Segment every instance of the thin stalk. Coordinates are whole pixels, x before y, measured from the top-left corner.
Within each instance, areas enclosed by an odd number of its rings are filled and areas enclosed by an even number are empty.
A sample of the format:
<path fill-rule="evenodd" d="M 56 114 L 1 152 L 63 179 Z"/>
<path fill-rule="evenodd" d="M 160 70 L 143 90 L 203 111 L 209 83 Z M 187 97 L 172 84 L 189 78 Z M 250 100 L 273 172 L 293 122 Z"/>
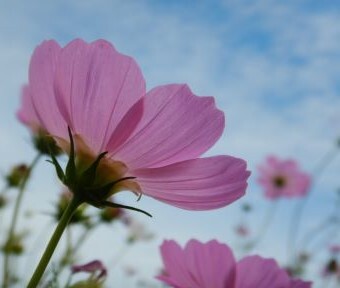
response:
<path fill-rule="evenodd" d="M 269 228 L 271 223 L 272 223 L 274 216 L 277 210 L 277 205 L 278 201 L 276 199 L 274 203 L 271 203 L 270 207 L 268 208 L 263 220 L 262 224 L 256 238 L 251 242 L 248 252 L 252 251 L 261 241 L 263 239 Z"/>
<path fill-rule="evenodd" d="M 287 251 L 289 256 L 288 261 L 294 266 L 296 259 L 295 255 L 297 236 L 300 226 L 303 213 L 308 201 L 311 196 L 312 188 L 316 181 L 321 175 L 325 169 L 335 157 L 339 150 L 338 143 L 336 147 L 332 147 L 332 149 L 325 154 L 314 170 L 312 174 L 312 182 L 309 191 L 305 197 L 297 204 L 295 209 L 292 215 L 291 220 L 287 245 Z"/>
<path fill-rule="evenodd" d="M 36 288 L 39 283 L 53 254 L 58 244 L 60 239 L 68 224 L 73 215 L 76 210 L 83 202 L 82 200 L 75 196 L 71 201 L 66 209 L 63 214 L 50 240 L 46 248 L 34 273 L 33 274 L 31 279 L 26 288 Z"/>
<path fill-rule="evenodd" d="M 111 269 L 113 268 L 124 258 L 131 247 L 132 245 L 132 243 L 128 243 L 130 244 L 125 244 L 124 246 L 115 257 L 110 262 L 109 266 Z"/>
<path fill-rule="evenodd" d="M 9 188 L 8 185 L 6 185 L 1 189 L 0 196 L 0 197 L 4 197 L 4 199 L 3 199 L 5 202 L 6 204 L 6 200 L 5 196 L 4 196 Z M 0 207 L 0 223 L 2 223 L 1 217 L 2 217 L 1 215 L 5 207 Z M 0 232 L 1 234 L 1 229 Z M 1 198 L 0 200 L 1 202 Z M 2 228 L 1 226 L 0 228 Z"/>
<path fill-rule="evenodd" d="M 94 230 L 95 226 L 91 226 L 93 227 L 86 229 L 84 233 L 76 240 L 76 245 L 73 245 L 71 240 L 70 237 L 70 233 L 67 233 L 68 236 L 67 247 L 64 253 L 59 262 L 58 266 L 56 270 L 56 275 L 59 275 L 67 265 L 72 264 L 74 264 L 74 259 L 76 255 L 76 254 L 84 243 L 87 238 L 90 234 L 90 232 Z M 70 232 L 70 226 L 67 230 L 67 232 Z"/>
<path fill-rule="evenodd" d="M 27 182 L 32 171 L 38 162 L 41 156 L 40 152 L 34 159 L 30 166 L 28 168 L 27 172 L 25 176 L 20 183 L 18 196 L 16 200 L 11 223 L 6 243 L 4 244 L 6 245 L 12 240 L 15 234 L 16 227 L 19 213 L 23 197 Z M 2 288 L 6 288 L 9 287 L 10 277 L 9 265 L 10 257 L 10 253 L 6 252 L 4 256 L 3 284 Z"/>
<path fill-rule="evenodd" d="M 83 234 L 79 237 L 76 243 L 78 244 L 76 246 L 72 248 L 72 256 L 70 257 L 74 257 L 83 244 L 90 234 L 90 232 L 92 232 L 97 225 L 96 224 L 87 228 Z M 70 273 L 67 280 L 65 285 L 64 288 L 68 288 L 70 285 L 72 279 L 73 273 Z M 59 272 L 64 268 L 60 265 L 59 268 L 60 269 Z"/>
<path fill-rule="evenodd" d="M 93 228 L 96 228 L 99 223 L 97 224 L 95 224 L 85 230 L 83 234 L 78 238 L 77 243 L 77 244 L 74 248 L 72 252 L 73 252 L 73 255 L 77 255 L 76 254 L 83 245 L 88 238 L 91 233 L 96 229 Z"/>
<path fill-rule="evenodd" d="M 304 243 L 304 247 L 305 249 L 316 239 L 315 235 L 319 236 L 319 235 L 325 231 L 331 226 L 335 225 L 339 222 L 340 216 L 339 207 L 340 209 L 340 197 L 338 197 L 338 198 L 335 202 L 334 209 L 335 210 L 331 212 L 328 217 L 327 217 L 315 227 L 312 229 L 302 237 L 301 243 Z"/>

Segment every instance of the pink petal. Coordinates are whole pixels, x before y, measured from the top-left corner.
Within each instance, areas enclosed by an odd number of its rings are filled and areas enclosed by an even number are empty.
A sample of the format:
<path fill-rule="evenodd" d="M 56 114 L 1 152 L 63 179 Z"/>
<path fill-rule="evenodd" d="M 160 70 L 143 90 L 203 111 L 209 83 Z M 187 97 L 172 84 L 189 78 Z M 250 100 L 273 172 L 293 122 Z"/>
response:
<path fill-rule="evenodd" d="M 274 156 L 269 156 L 264 164 L 258 167 L 259 173 L 258 183 L 264 188 L 266 197 L 273 200 L 282 197 L 293 197 L 304 196 L 308 192 L 311 182 L 311 177 L 307 174 L 301 171 L 296 161 L 291 159 L 285 160 L 281 160 Z M 274 181 L 278 177 L 283 177 L 285 180 L 285 184 L 281 187 L 277 186 Z"/>
<path fill-rule="evenodd" d="M 88 44 L 81 40 L 74 40 L 63 49 L 58 63 L 55 86 L 59 108 L 62 114 L 75 133 L 80 134 L 87 144 L 96 152 L 103 152 L 114 131 L 127 112 L 145 93 L 145 83 L 139 67 L 132 58 L 118 53 L 110 43 L 103 40 L 99 40 L 92 43 Z"/>
<path fill-rule="evenodd" d="M 172 84 L 158 87 L 148 92 L 144 100 L 144 111 L 143 116 L 137 127 L 129 139 L 112 155 L 115 159 L 120 160 L 127 164 L 132 169 L 143 168 L 147 167 L 152 168 L 164 166 L 189 159 L 196 158 L 208 150 L 219 138 L 224 128 L 224 114 L 216 108 L 214 101 L 212 97 L 198 97 L 194 95 L 186 85 L 178 85 Z"/>
<path fill-rule="evenodd" d="M 29 86 L 25 85 L 22 89 L 21 103 L 21 107 L 20 108 L 17 112 L 17 116 L 20 121 L 24 124 L 31 127 L 32 128 L 39 126 L 39 121 L 34 108 L 33 106 L 32 99 Z"/>
<path fill-rule="evenodd" d="M 210 288 L 208 287 L 220 288 L 233 287 L 235 281 L 236 269 L 235 260 L 232 252 L 228 246 L 220 243 L 215 240 L 209 241 L 207 244 L 203 244 L 196 240 L 190 240 L 185 248 L 185 262 L 191 273 L 199 284 L 199 287 L 203 287 Z"/>
<path fill-rule="evenodd" d="M 183 287 L 200 288 L 199 284 L 195 282 L 192 276 L 186 266 L 185 259 L 185 254 L 183 250 L 175 241 L 171 240 L 165 240 L 162 244 L 160 248 L 161 254 L 163 260 L 165 273 L 162 275 L 157 276 L 157 280 L 158 279 L 174 287 L 185 288 Z"/>
<path fill-rule="evenodd" d="M 29 87 L 32 99 L 33 106 L 41 126 L 52 135 L 63 137 L 63 136 L 67 137 L 67 126 L 58 109 L 56 102 L 54 91 L 54 74 L 61 49 L 55 41 L 51 40 L 49 41 L 45 41 L 35 49 L 31 59 L 29 70 Z"/>
<path fill-rule="evenodd" d="M 292 279 L 290 284 L 289 288 L 311 288 L 312 286 L 312 282 L 309 282 L 298 279 Z"/>
<path fill-rule="evenodd" d="M 251 173 L 246 170 L 246 161 L 229 156 L 215 156 L 215 157 L 196 159 L 184 161 L 160 168 L 148 168 L 131 171 L 130 174 L 136 177 L 143 193 L 159 200 L 184 209 L 195 210 L 207 210 L 222 207 L 236 200 L 244 195 L 247 184 L 247 179 Z"/>
<path fill-rule="evenodd" d="M 110 151 L 111 158 L 113 153 L 114 154 L 118 147 L 125 143 L 125 142 L 129 137 L 132 133 L 140 121 L 142 117 L 144 109 L 144 102 L 142 98 L 141 100 L 136 103 L 124 116 L 110 137 L 110 138 L 103 151 Z"/>
<path fill-rule="evenodd" d="M 248 256 L 239 261 L 237 265 L 237 277 L 236 284 L 235 288 L 251 288 L 255 287 L 268 288 L 278 287 L 287 288 L 289 287 L 290 281 L 289 277 L 285 270 L 281 269 L 277 264 L 275 260 L 271 259 L 265 259 L 258 256 Z"/>
<path fill-rule="evenodd" d="M 309 190 L 311 183 L 311 178 L 309 175 L 302 172 L 296 171 L 296 173 L 294 179 L 294 186 L 291 191 L 290 190 L 288 194 L 287 192 L 287 196 L 303 196 L 307 194 Z"/>
<path fill-rule="evenodd" d="M 164 241 L 161 247 L 161 252 L 165 268 L 163 274 L 157 277 L 160 280 L 176 288 L 219 288 L 234 287 L 236 267 L 234 258 L 232 252 L 228 246 L 224 244 L 221 244 L 215 240 L 210 241 L 207 243 L 202 243 L 196 240 L 190 240 L 183 250 L 175 241 Z"/>
<path fill-rule="evenodd" d="M 81 272 L 92 273 L 99 272 L 97 278 L 99 279 L 103 277 L 106 277 L 107 273 L 107 269 L 106 268 L 102 262 L 98 260 L 93 260 L 95 261 L 92 261 L 82 265 L 75 265 L 71 266 L 71 270 L 73 274 Z"/>

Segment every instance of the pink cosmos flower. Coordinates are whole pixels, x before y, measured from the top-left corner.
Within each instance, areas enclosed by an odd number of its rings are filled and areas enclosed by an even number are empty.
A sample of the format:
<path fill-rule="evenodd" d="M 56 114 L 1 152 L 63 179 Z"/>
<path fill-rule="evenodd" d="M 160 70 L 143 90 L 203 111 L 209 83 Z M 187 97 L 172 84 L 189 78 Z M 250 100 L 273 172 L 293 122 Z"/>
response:
<path fill-rule="evenodd" d="M 51 135 L 67 153 L 70 149 L 69 127 L 72 132 L 76 146 L 77 165 L 80 169 L 92 162 L 103 152 L 108 152 L 100 163 L 98 178 L 101 183 L 128 177 L 137 177 L 123 181 L 114 187 L 115 191 L 129 190 L 139 194 L 144 194 L 178 207 L 193 210 L 204 210 L 218 208 L 229 204 L 244 195 L 249 175 L 245 161 L 231 156 L 216 156 L 204 158 L 198 158 L 204 153 L 220 138 L 225 122 L 223 112 L 217 109 L 213 97 L 197 97 L 186 85 L 174 84 L 160 86 L 146 92 L 144 79 L 138 66 L 132 58 L 119 53 L 111 44 L 103 40 L 87 43 L 79 39 L 71 42 L 62 49 L 54 40 L 44 42 L 35 49 L 29 66 L 29 84 L 23 89 L 21 109 L 17 112 L 19 119 L 34 131 L 39 130 Z"/>
<path fill-rule="evenodd" d="M 72 273 L 75 274 L 81 272 L 89 273 L 95 275 L 98 280 L 106 277 L 107 275 L 107 270 L 103 263 L 99 260 L 94 260 L 85 264 L 79 265 L 73 265 L 71 268 Z"/>
<path fill-rule="evenodd" d="M 258 167 L 259 173 L 258 183 L 264 188 L 265 196 L 270 199 L 276 199 L 280 197 L 301 197 L 305 195 L 308 191 L 311 183 L 311 179 L 309 175 L 301 171 L 300 170 L 296 161 L 292 160 L 281 160 L 274 156 L 267 157 L 266 162 Z"/>
<path fill-rule="evenodd" d="M 340 244 L 332 244 L 334 245 L 330 245 L 329 249 L 332 254 L 340 254 Z"/>
<path fill-rule="evenodd" d="M 240 224 L 235 227 L 235 231 L 238 236 L 245 237 L 249 236 L 250 232 L 248 227 L 242 224 Z"/>
<path fill-rule="evenodd" d="M 165 268 L 163 274 L 156 277 L 171 287 L 180 288 L 257 288 L 306 288 L 311 287 L 311 283 L 293 279 L 289 277 L 286 271 L 278 266 L 275 260 L 271 259 L 265 259 L 258 256 L 248 256 L 237 262 L 235 260 L 231 249 L 226 245 L 213 240 L 204 244 L 196 240 L 190 240 L 183 250 L 175 241 L 164 241 L 160 248 Z"/>

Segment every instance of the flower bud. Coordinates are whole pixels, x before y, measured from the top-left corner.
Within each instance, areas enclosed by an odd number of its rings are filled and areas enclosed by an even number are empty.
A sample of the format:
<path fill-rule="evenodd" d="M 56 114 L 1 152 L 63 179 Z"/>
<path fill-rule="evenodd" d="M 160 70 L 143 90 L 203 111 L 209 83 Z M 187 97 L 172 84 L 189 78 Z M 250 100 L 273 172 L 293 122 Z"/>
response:
<path fill-rule="evenodd" d="M 53 154 L 53 156 L 57 156 L 61 154 L 63 152 L 62 151 L 58 146 L 54 138 L 48 135 L 44 132 L 40 131 L 35 135 L 33 140 L 35 148 L 42 154 L 46 155 L 50 155 Z"/>
<path fill-rule="evenodd" d="M 116 207 L 106 207 L 100 210 L 100 216 L 99 214 L 101 221 L 102 221 L 106 223 L 110 223 L 120 218 L 123 214 L 124 213 L 122 208 Z"/>
<path fill-rule="evenodd" d="M 248 203 L 246 203 L 242 205 L 242 211 L 245 212 L 250 212 L 252 210 L 252 206 Z"/>
<path fill-rule="evenodd" d="M 21 235 L 13 235 L 5 244 L 2 248 L 2 251 L 6 254 L 21 255 L 24 251 L 24 246 L 22 242 L 23 238 L 23 237 L 22 233 Z"/>
<path fill-rule="evenodd" d="M 72 196 L 72 194 L 68 191 L 64 191 L 60 196 L 59 200 L 56 207 L 57 211 L 55 215 L 56 220 L 59 221 L 71 200 Z M 87 225 L 89 225 L 89 217 L 85 212 L 87 208 L 87 205 L 81 205 L 75 212 L 73 216 L 70 221 L 70 224 L 75 224 L 79 223 Z"/>
<path fill-rule="evenodd" d="M 332 258 L 333 259 L 330 259 L 326 265 L 325 270 L 325 271 L 327 275 L 336 274 L 338 270 L 338 264 L 336 259 Z"/>
<path fill-rule="evenodd" d="M 250 232 L 247 226 L 241 224 L 235 227 L 235 232 L 238 236 L 242 237 L 246 237 L 249 236 Z"/>
<path fill-rule="evenodd" d="M 12 169 L 8 175 L 6 176 L 6 180 L 8 187 L 18 187 L 25 177 L 27 177 L 29 170 L 28 166 L 24 164 L 20 164 L 12 168 Z"/>

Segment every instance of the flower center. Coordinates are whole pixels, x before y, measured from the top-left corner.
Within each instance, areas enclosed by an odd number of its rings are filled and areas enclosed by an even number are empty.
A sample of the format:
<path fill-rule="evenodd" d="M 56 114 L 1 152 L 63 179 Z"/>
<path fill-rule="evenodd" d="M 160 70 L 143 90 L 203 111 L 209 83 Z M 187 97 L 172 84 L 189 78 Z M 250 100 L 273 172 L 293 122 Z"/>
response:
<path fill-rule="evenodd" d="M 285 177 L 281 176 L 276 176 L 273 180 L 273 182 L 275 186 L 275 187 L 279 188 L 283 188 L 286 184 L 287 182 Z"/>

